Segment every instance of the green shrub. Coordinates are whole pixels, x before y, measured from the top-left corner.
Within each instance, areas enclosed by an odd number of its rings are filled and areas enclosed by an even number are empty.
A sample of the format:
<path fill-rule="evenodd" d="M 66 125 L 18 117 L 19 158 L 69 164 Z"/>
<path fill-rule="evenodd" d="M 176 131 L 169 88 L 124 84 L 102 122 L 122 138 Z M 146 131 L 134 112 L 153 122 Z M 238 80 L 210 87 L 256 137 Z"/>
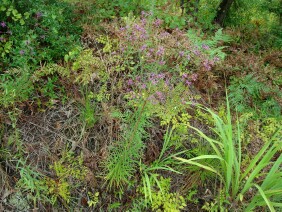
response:
<path fill-rule="evenodd" d="M 79 35 L 81 31 L 79 27 L 73 22 L 74 16 L 73 8 L 68 4 L 58 1 L 47 1 L 41 0 L 31 3 L 28 1 L 16 1 L 4 0 L 4 4 L 1 5 L 0 16 L 0 20 L 2 21 L 0 37 L 1 37 L 0 46 L 0 52 L 3 62 L 0 68 L 15 67 L 21 67 L 27 64 L 33 65 L 37 65 L 42 61 L 56 61 L 60 59 L 71 49 L 78 44 Z"/>

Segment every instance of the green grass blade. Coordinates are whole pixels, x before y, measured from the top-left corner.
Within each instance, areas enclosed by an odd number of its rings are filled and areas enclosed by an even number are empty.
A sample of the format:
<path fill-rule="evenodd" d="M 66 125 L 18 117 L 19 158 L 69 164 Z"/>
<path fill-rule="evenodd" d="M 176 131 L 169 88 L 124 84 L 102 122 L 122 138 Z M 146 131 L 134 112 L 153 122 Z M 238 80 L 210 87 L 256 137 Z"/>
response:
<path fill-rule="evenodd" d="M 253 166 L 253 170 L 247 180 L 245 184 L 244 188 L 243 188 L 241 193 L 244 194 L 252 185 L 253 181 L 258 175 L 261 170 L 268 165 L 270 161 L 274 155 L 277 151 L 273 146 L 272 146 L 263 157 L 259 163 L 259 164 L 254 167 Z"/>
<path fill-rule="evenodd" d="M 221 174 L 215 169 L 213 167 L 207 166 L 197 162 L 192 161 L 194 160 L 198 160 L 200 157 L 200 159 L 209 158 L 219 159 L 221 158 L 215 155 L 213 156 L 215 157 L 211 157 L 211 155 L 207 155 L 205 156 L 201 156 L 194 158 L 188 160 L 186 159 L 175 157 L 175 159 L 179 160 L 185 163 L 189 163 L 188 164 L 197 166 L 201 168 L 212 172 L 216 174 L 222 179 L 223 179 Z"/>
<path fill-rule="evenodd" d="M 267 175 L 264 181 L 261 186 L 263 189 L 269 185 L 271 183 L 276 182 L 277 178 L 277 172 L 279 169 L 282 163 L 282 155 L 280 155 L 278 159 L 276 161 Z M 281 186 L 282 188 L 282 183 Z M 281 171 L 280 172 L 281 174 Z"/>
<path fill-rule="evenodd" d="M 149 198 L 152 203 L 152 199 L 151 186 L 150 180 L 147 174 L 145 174 L 145 181 L 148 193 Z"/>
<path fill-rule="evenodd" d="M 256 184 L 254 184 L 255 186 L 258 190 L 260 194 L 263 198 L 268 207 L 271 212 L 275 212 L 275 210 L 272 204 L 268 198 L 266 196 L 262 188 Z"/>

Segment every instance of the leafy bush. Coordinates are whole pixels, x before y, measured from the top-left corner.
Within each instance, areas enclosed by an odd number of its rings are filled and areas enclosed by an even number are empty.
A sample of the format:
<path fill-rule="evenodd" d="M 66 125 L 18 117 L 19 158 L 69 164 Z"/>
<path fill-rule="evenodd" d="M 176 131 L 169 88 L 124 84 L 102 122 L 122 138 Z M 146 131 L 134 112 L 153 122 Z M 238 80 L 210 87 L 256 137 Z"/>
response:
<path fill-rule="evenodd" d="M 47 1 L 40 0 L 31 4 L 29 1 L 16 1 L 4 0 L 3 5 L 1 5 L 0 18 L 1 22 L 0 47 L 3 64 L 1 64 L 1 68 L 12 67 L 21 67 L 28 64 L 35 65 L 42 61 L 56 61 L 63 57 L 68 51 L 78 44 L 78 36 L 81 30 L 77 25 L 73 24 L 73 8 L 68 4 L 61 2 L 49 0 Z"/>

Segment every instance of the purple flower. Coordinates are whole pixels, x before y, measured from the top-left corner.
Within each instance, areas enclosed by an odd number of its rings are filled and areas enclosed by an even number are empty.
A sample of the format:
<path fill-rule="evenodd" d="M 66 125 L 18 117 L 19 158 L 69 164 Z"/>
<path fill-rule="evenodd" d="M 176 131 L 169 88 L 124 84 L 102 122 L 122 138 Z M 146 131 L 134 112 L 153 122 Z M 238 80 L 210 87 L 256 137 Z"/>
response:
<path fill-rule="evenodd" d="M 162 32 L 160 35 L 161 40 L 162 39 L 167 38 L 170 34 L 167 32 Z"/>
<path fill-rule="evenodd" d="M 139 77 L 138 75 L 136 78 L 136 81 L 138 81 L 138 83 L 141 79 L 140 75 Z"/>
<path fill-rule="evenodd" d="M 185 53 L 184 51 L 180 51 L 179 54 L 180 57 L 183 57 Z"/>
<path fill-rule="evenodd" d="M 186 80 L 185 83 L 188 87 L 189 86 L 192 84 L 190 81 Z"/>
<path fill-rule="evenodd" d="M 136 26 L 134 26 L 137 31 L 144 32 L 145 30 L 143 27 L 137 24 L 134 25 Z"/>
<path fill-rule="evenodd" d="M 156 105 L 158 102 L 155 97 L 156 96 L 152 95 L 148 97 L 148 100 L 154 105 Z"/>
<path fill-rule="evenodd" d="M 6 26 L 7 26 L 5 22 L 3 20 L 0 24 L 4 29 Z"/>
<path fill-rule="evenodd" d="M 159 61 L 159 65 L 165 65 L 165 61 Z"/>
<path fill-rule="evenodd" d="M 133 80 L 131 79 L 130 78 L 127 82 L 128 85 L 133 85 Z"/>
<path fill-rule="evenodd" d="M 44 15 L 40 12 L 37 12 L 35 15 L 36 19 L 38 19 L 42 17 Z"/>
<path fill-rule="evenodd" d="M 198 75 L 194 73 L 194 75 L 193 73 L 191 77 L 193 81 L 196 81 L 198 77 Z"/>
<path fill-rule="evenodd" d="M 20 52 L 20 55 L 24 55 L 25 53 L 25 51 L 24 50 L 20 50 L 19 54 Z"/>
<path fill-rule="evenodd" d="M 164 22 L 160 19 L 156 19 L 153 24 L 154 26 L 158 27 Z"/>
<path fill-rule="evenodd" d="M 211 69 L 211 64 L 209 60 L 205 60 L 203 63 L 203 65 L 207 71 L 210 71 Z"/>
<path fill-rule="evenodd" d="M 201 55 L 200 54 L 200 51 L 198 50 L 193 50 L 193 53 L 197 56 Z"/>
<path fill-rule="evenodd" d="M 208 45 L 204 44 L 203 43 L 202 48 L 205 50 L 209 50 L 210 48 Z"/>
<path fill-rule="evenodd" d="M 220 61 L 220 58 L 218 57 L 214 57 L 214 62 L 216 62 Z"/>
<path fill-rule="evenodd" d="M 158 99 L 162 102 L 166 101 L 165 100 L 165 97 L 162 92 L 158 91 L 156 93 L 157 100 Z"/>
<path fill-rule="evenodd" d="M 164 79 L 165 75 L 166 74 L 160 73 L 162 74 L 158 74 L 157 77 L 159 79 Z"/>
<path fill-rule="evenodd" d="M 185 72 L 182 76 L 183 79 L 187 78 L 188 76 L 187 72 L 186 74 Z"/>
<path fill-rule="evenodd" d="M 147 24 L 147 20 L 143 18 L 141 20 L 142 25 L 145 26 Z"/>
<path fill-rule="evenodd" d="M 143 83 L 141 86 L 142 89 L 145 89 L 147 87 L 146 84 Z"/>
<path fill-rule="evenodd" d="M 188 54 L 186 58 L 188 59 L 186 60 L 188 60 L 192 59 L 191 58 L 190 54 L 189 56 Z"/>
<path fill-rule="evenodd" d="M 160 46 L 157 51 L 156 53 L 158 56 L 162 56 L 164 53 L 164 47 Z"/>
<path fill-rule="evenodd" d="M 167 78 L 165 81 L 166 86 L 169 86 L 170 82 L 169 78 L 168 80 Z"/>
<path fill-rule="evenodd" d="M 140 36 L 140 38 L 144 40 L 148 38 L 148 36 L 146 32 L 144 34 L 143 32 Z"/>
<path fill-rule="evenodd" d="M 146 43 L 145 45 L 141 46 L 140 50 L 143 51 L 145 51 L 147 47 Z"/>
<path fill-rule="evenodd" d="M 154 86 L 155 85 L 159 82 L 155 79 L 152 79 L 151 82 Z"/>

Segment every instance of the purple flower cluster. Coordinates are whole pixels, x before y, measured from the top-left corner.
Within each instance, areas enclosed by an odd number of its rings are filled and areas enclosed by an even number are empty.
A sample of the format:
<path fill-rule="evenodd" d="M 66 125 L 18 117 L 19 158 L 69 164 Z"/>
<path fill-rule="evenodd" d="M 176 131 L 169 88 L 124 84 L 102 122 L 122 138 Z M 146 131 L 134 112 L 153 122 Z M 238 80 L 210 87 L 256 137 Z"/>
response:
<path fill-rule="evenodd" d="M 179 54 L 180 57 L 182 57 L 186 54 L 185 53 L 184 51 L 180 51 Z"/>
<path fill-rule="evenodd" d="M 143 51 L 145 51 L 147 47 L 147 45 L 145 44 L 142 46 L 141 46 L 140 50 Z"/>
<path fill-rule="evenodd" d="M 183 74 L 182 75 L 182 79 L 185 85 L 188 86 L 192 85 L 192 81 L 195 82 L 197 80 L 198 76 L 196 73 L 191 74 L 185 73 Z"/>
<path fill-rule="evenodd" d="M 128 92 L 132 99 L 139 98 L 141 97 L 141 93 L 154 91 L 148 98 L 149 101 L 153 104 L 161 103 L 165 103 L 166 99 L 165 93 L 162 91 L 155 90 L 161 85 L 167 87 L 169 91 L 173 86 L 174 85 L 170 84 L 170 76 L 165 73 L 161 73 L 155 74 L 157 73 L 151 73 L 141 79 L 140 75 L 132 79 L 128 79 L 126 85 L 126 89 L 124 89 Z M 138 92 L 133 92 L 136 91 Z"/>
<path fill-rule="evenodd" d="M 127 80 L 127 89 L 127 97 L 132 100 L 137 100 L 137 101 L 141 99 L 145 100 L 146 98 L 150 104 L 155 105 L 166 105 L 170 101 L 172 93 L 178 84 L 178 79 L 173 80 L 171 73 L 162 72 L 164 73 L 152 73 L 148 74 L 143 77 L 138 76 L 134 78 Z M 189 86 L 191 85 L 193 80 L 196 80 L 197 75 L 184 73 L 182 77 L 184 81 L 184 85 Z M 189 92 L 189 88 L 182 93 L 178 93 L 180 100 L 179 104 L 186 104 L 186 101 L 190 98 Z"/>
<path fill-rule="evenodd" d="M 160 91 L 156 91 L 156 92 L 148 97 L 148 99 L 151 103 L 155 105 L 156 104 L 161 103 L 165 103 L 166 99 L 166 97 L 164 93 Z"/>
<path fill-rule="evenodd" d="M 134 25 L 134 29 L 130 38 L 132 38 L 134 40 L 144 40 L 148 38 L 148 34 L 146 29 L 145 28 L 145 23 L 139 23 L 141 24 L 136 24 Z"/>
<path fill-rule="evenodd" d="M 204 44 L 203 43 L 202 48 L 205 50 L 209 50 L 210 48 L 208 45 Z"/>
<path fill-rule="evenodd" d="M 155 27 L 160 27 L 162 25 L 163 21 L 164 20 L 158 19 L 156 19 L 153 24 Z"/>
<path fill-rule="evenodd" d="M 182 76 L 182 80 L 183 80 L 185 85 L 188 86 L 190 86 L 192 83 L 189 78 L 188 74 L 186 73 L 185 72 Z"/>
<path fill-rule="evenodd" d="M 36 20 L 37 19 L 40 19 L 43 15 L 43 13 L 41 12 L 37 12 L 35 15 Z"/>
<path fill-rule="evenodd" d="M 214 62 L 210 60 L 207 59 L 203 61 L 203 67 L 206 69 L 204 70 L 210 71 L 212 67 L 214 64 Z"/>
<path fill-rule="evenodd" d="M 159 46 L 156 53 L 157 56 L 163 56 L 165 51 L 164 47 L 163 46 Z"/>
<path fill-rule="evenodd" d="M 0 24 L 2 28 L 5 28 L 7 26 L 5 22 L 3 20 Z"/>

